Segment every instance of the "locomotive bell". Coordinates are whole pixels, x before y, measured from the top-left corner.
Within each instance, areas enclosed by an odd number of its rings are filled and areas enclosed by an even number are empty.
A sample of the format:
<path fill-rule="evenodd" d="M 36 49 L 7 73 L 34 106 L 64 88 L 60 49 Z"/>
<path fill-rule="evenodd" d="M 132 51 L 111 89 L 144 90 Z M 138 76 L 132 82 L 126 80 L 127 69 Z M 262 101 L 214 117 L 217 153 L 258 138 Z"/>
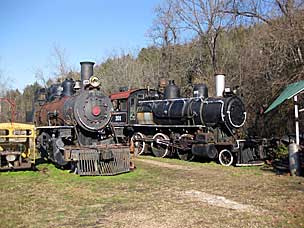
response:
<path fill-rule="evenodd" d="M 81 83 L 78 79 L 77 81 L 75 81 L 74 89 L 75 91 L 81 89 Z"/>

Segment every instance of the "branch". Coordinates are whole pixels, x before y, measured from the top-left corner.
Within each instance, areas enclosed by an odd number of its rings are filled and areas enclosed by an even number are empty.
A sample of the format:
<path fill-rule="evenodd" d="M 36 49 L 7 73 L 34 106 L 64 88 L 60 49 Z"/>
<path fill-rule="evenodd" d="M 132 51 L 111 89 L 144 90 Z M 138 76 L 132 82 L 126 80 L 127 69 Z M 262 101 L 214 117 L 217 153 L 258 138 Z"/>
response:
<path fill-rule="evenodd" d="M 273 24 L 267 19 L 256 13 L 247 11 L 240 11 L 236 9 L 234 10 L 219 10 L 220 13 L 229 14 L 233 14 L 237 16 L 241 16 L 251 18 L 255 18 L 260 20 L 264 22 L 269 25 Z"/>

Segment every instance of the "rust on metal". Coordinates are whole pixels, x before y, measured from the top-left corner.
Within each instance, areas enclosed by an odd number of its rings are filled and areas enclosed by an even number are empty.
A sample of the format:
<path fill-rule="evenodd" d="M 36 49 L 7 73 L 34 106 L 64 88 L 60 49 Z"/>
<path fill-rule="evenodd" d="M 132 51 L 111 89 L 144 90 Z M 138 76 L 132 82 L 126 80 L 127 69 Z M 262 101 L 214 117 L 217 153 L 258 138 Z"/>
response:
<path fill-rule="evenodd" d="M 64 155 L 65 159 L 71 161 L 75 163 L 77 167 L 76 173 L 82 176 L 100 175 L 104 176 L 105 175 L 115 175 L 126 172 L 129 172 L 131 167 L 130 164 L 131 164 L 129 147 L 124 145 L 118 144 L 106 144 L 93 147 L 65 146 Z"/>

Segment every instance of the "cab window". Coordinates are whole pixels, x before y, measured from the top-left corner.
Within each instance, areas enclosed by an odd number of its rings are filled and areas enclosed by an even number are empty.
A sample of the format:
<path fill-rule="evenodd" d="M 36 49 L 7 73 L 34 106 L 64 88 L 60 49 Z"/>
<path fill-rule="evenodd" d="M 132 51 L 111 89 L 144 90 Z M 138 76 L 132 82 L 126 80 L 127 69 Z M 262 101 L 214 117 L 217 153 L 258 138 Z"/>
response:
<path fill-rule="evenodd" d="M 120 111 L 127 111 L 127 100 L 125 99 L 126 100 L 121 100 L 119 101 Z"/>

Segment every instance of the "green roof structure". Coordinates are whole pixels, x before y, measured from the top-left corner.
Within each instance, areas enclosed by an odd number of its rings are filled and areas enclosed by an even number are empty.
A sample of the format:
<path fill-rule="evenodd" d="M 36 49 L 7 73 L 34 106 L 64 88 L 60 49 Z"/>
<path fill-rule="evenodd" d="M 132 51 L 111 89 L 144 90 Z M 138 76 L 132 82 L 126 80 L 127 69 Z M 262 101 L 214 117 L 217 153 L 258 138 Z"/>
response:
<path fill-rule="evenodd" d="M 277 97 L 275 101 L 269 106 L 265 112 L 266 113 L 267 113 L 274 109 L 281 104 L 286 100 L 287 100 L 295 96 L 299 93 L 303 91 L 304 89 L 304 80 L 302 80 L 291 84 L 286 87 L 280 95 L 281 96 Z"/>

